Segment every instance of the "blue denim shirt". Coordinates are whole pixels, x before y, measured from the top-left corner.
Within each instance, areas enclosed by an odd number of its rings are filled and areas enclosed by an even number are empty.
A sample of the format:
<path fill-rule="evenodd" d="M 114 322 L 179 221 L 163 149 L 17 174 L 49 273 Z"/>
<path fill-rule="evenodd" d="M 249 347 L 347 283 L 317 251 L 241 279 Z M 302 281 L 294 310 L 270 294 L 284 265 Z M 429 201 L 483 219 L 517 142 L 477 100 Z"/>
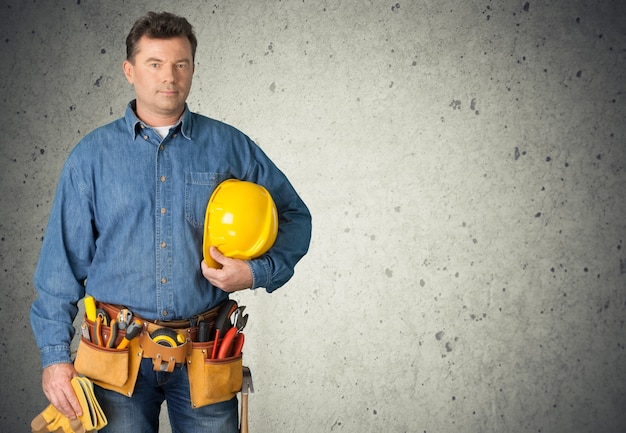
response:
<path fill-rule="evenodd" d="M 201 274 L 203 226 L 207 202 L 215 187 L 225 179 L 234 178 L 255 182 L 267 188 L 276 203 L 279 216 L 279 231 L 274 246 L 262 257 L 249 261 L 253 276 L 253 288 L 263 287 L 270 292 L 285 284 L 293 274 L 295 265 L 308 250 L 311 233 L 311 218 L 308 209 L 285 176 L 254 142 L 235 128 L 192 112 L 186 107 L 181 120 L 164 139 L 137 118 L 130 102 L 124 117 L 97 129 L 82 139 L 68 156 L 60 177 L 33 282 L 39 295 L 31 307 L 31 322 L 44 367 L 55 363 L 70 362 L 70 342 L 74 334 L 73 321 L 77 313 L 77 303 L 87 293 L 104 302 L 124 305 L 146 319 L 172 320 L 190 317 L 215 306 L 229 296 L 213 286 Z"/>

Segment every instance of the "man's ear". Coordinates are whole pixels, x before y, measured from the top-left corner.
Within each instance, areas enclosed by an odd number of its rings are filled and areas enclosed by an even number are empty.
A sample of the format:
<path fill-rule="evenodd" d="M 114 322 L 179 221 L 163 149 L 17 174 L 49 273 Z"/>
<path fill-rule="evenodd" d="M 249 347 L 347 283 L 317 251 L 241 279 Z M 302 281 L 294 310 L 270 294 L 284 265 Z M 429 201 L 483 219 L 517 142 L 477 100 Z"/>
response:
<path fill-rule="evenodd" d="M 130 84 L 134 84 L 134 67 L 133 65 L 130 61 L 126 60 L 123 63 L 123 69 L 125 76 L 127 80 Z"/>

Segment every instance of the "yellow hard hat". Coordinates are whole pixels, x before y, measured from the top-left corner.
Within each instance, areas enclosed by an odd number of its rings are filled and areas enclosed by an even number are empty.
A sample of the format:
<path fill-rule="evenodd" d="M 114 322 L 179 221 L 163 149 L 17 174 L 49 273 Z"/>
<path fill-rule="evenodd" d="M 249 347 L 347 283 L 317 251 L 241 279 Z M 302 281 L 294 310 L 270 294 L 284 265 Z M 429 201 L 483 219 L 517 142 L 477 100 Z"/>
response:
<path fill-rule="evenodd" d="M 209 199 L 206 211 L 204 228 L 203 245 L 204 260 L 209 267 L 218 268 L 222 266 L 211 258 L 209 251 L 211 246 L 215 246 L 225 257 L 240 259 L 252 259 L 260 256 L 269 250 L 276 239 L 278 228 L 278 218 L 276 206 L 269 192 L 263 187 L 255 183 L 233 179 L 229 179 L 219 184 Z"/>

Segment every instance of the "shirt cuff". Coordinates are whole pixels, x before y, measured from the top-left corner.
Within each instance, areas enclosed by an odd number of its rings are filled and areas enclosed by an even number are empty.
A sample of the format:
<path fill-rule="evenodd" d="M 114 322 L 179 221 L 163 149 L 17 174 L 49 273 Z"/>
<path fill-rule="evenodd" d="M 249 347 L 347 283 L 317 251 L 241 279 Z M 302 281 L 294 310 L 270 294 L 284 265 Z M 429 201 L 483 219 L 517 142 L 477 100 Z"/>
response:
<path fill-rule="evenodd" d="M 265 256 L 254 260 L 247 261 L 251 269 L 252 273 L 253 280 L 252 284 L 251 289 L 266 288 L 270 286 L 271 282 L 271 270 L 269 264 L 269 258 Z"/>
<path fill-rule="evenodd" d="M 70 350 L 69 346 L 63 345 L 58 345 L 56 346 L 47 346 L 42 348 L 40 352 L 41 352 L 42 367 L 45 368 L 51 365 L 65 363 L 72 363 Z"/>

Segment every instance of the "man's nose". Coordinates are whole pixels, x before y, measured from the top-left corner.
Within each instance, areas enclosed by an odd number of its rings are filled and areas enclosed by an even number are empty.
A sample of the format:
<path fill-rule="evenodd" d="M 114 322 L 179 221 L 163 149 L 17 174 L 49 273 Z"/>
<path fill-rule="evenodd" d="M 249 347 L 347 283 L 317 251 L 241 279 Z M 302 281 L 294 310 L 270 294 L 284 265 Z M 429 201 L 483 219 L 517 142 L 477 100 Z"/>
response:
<path fill-rule="evenodd" d="M 173 83 L 176 82 L 176 65 L 167 65 L 167 66 L 163 68 L 163 77 L 162 75 L 163 82 L 169 83 Z"/>

